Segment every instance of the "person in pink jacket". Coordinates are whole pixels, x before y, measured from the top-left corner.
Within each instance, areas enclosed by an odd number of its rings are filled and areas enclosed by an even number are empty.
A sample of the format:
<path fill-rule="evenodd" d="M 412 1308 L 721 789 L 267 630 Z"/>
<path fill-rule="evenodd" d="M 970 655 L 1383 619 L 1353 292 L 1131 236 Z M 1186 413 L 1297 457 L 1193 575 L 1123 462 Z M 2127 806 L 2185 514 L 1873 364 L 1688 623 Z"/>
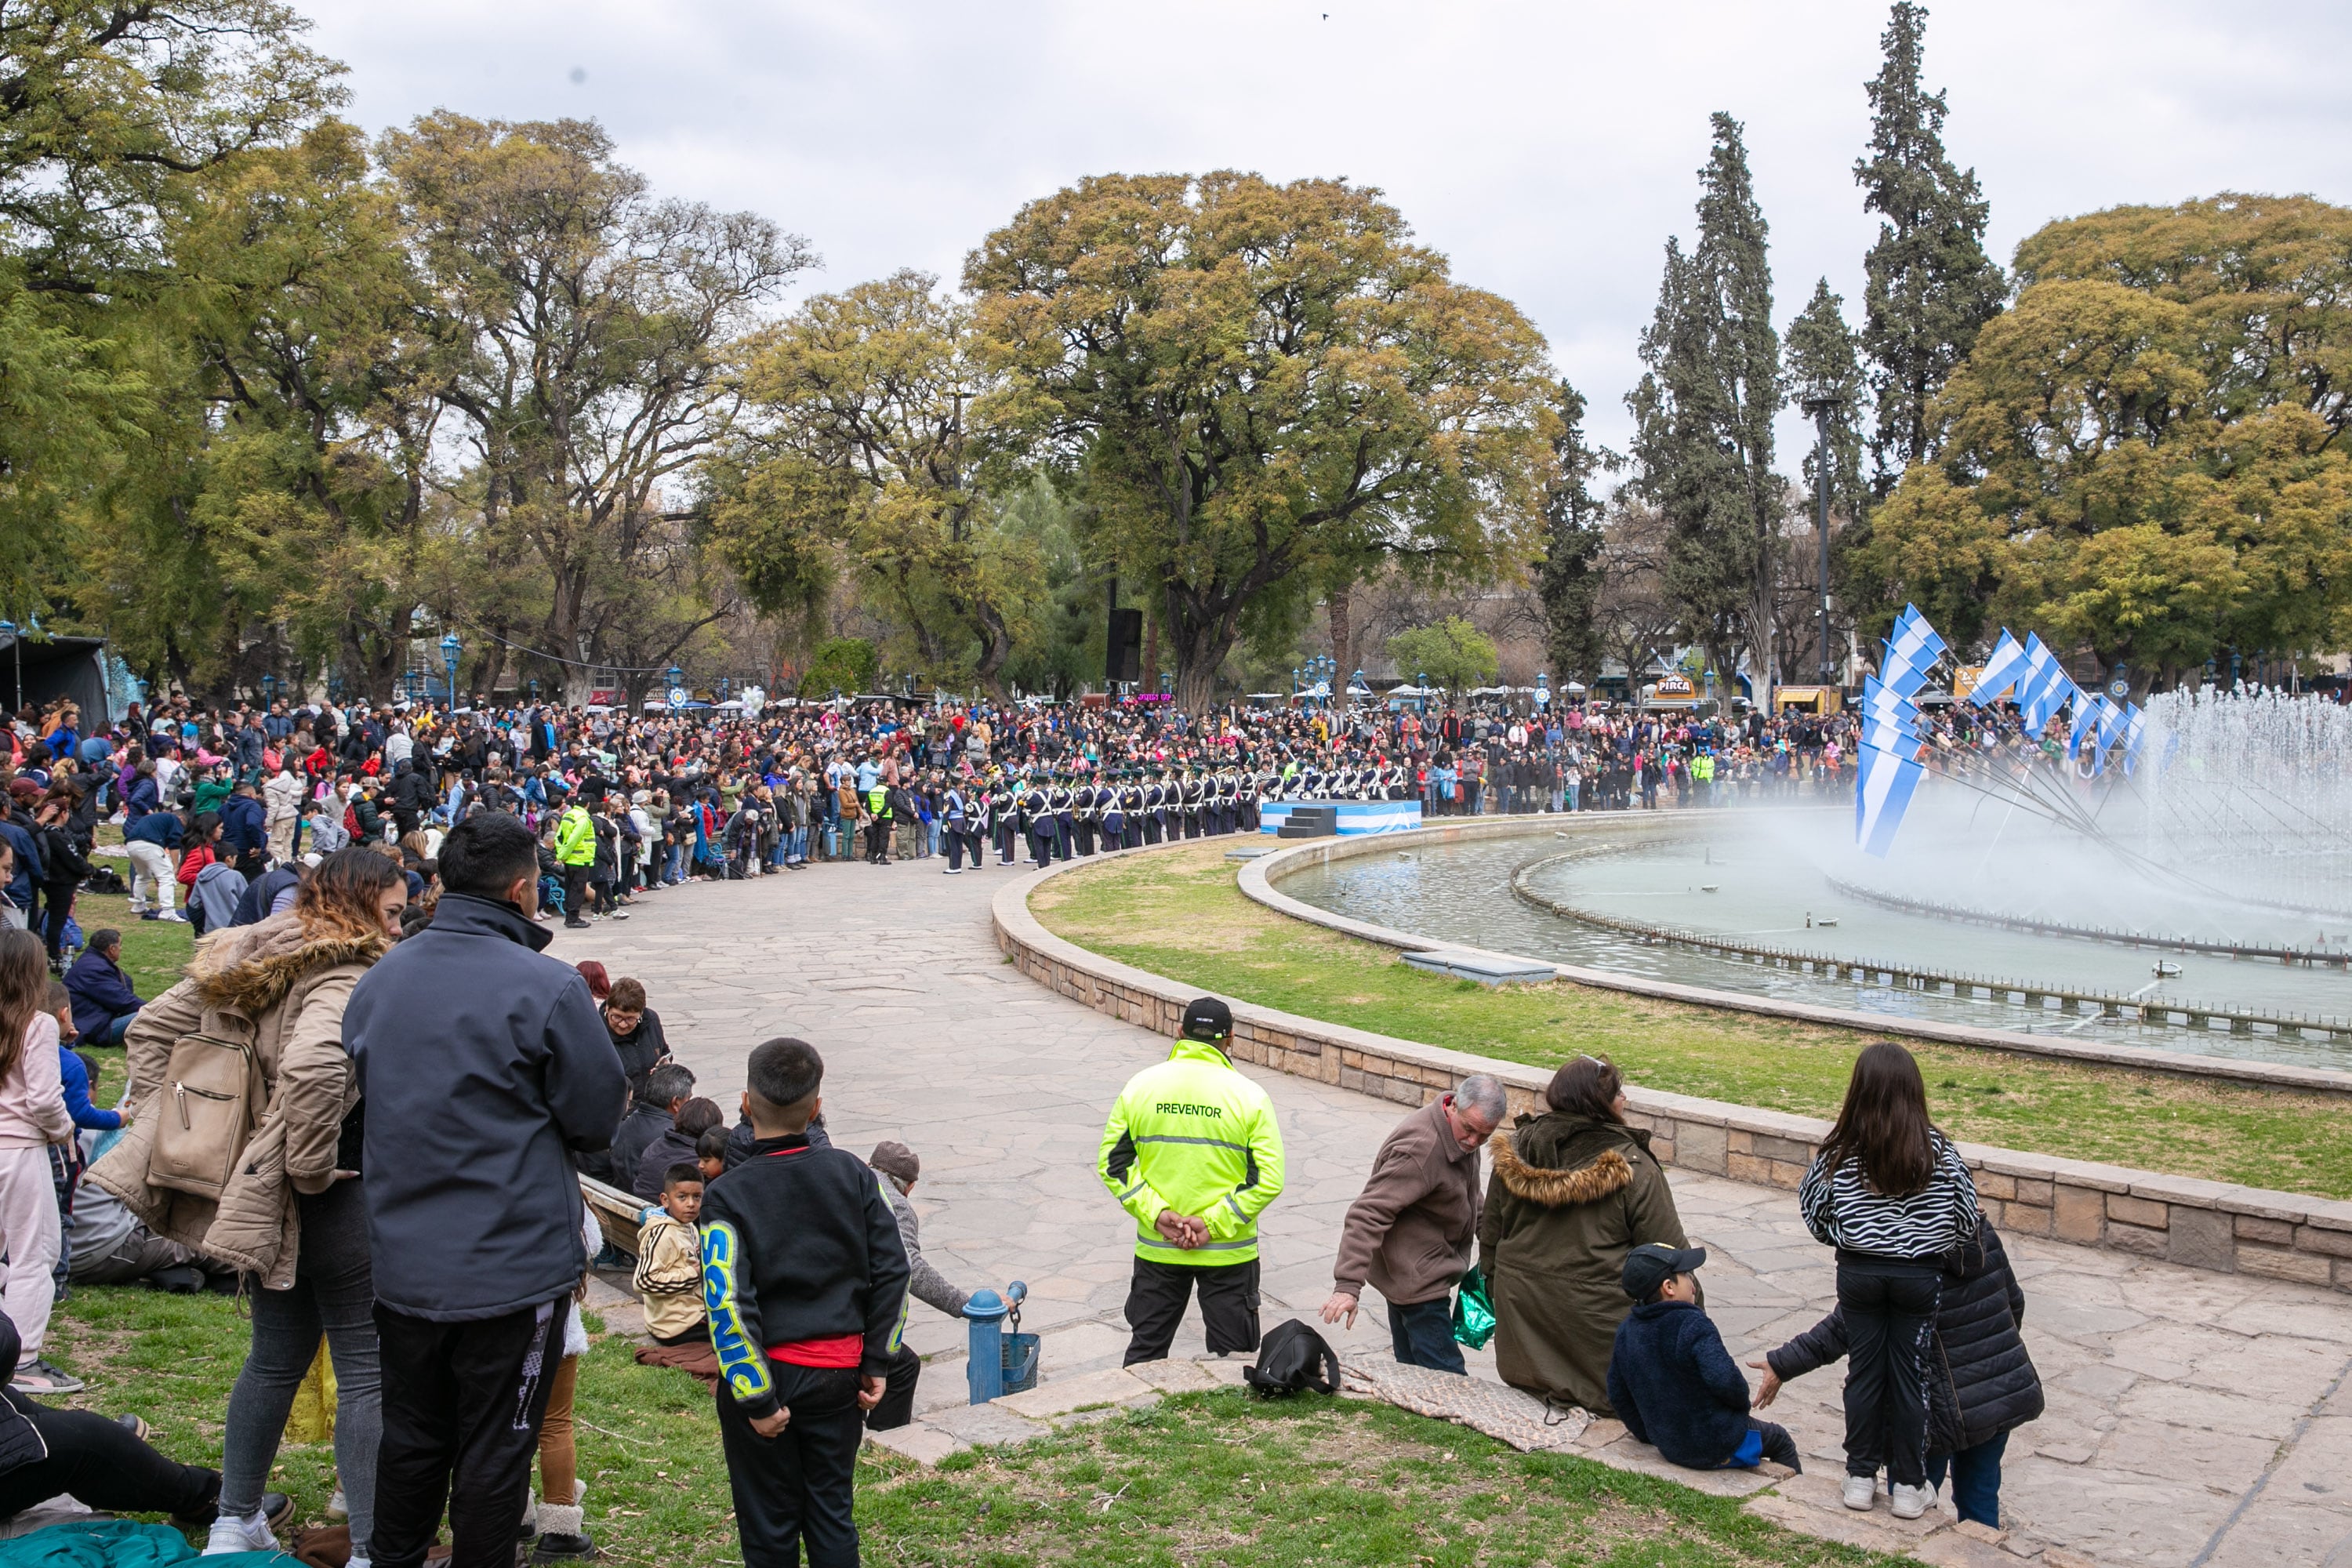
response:
<path fill-rule="evenodd" d="M 54 1271 L 61 1246 L 60 1223 L 48 1150 L 73 1138 L 73 1124 L 65 1104 L 58 1053 L 59 1028 L 47 1004 L 50 978 L 43 942 L 28 930 L 0 930 L 0 1241 L 9 1253 L 5 1289 L 0 1297 L 22 1340 L 12 1382 L 18 1390 L 34 1394 L 77 1393 L 84 1385 L 42 1358 L 40 1353 L 54 1303 Z"/>

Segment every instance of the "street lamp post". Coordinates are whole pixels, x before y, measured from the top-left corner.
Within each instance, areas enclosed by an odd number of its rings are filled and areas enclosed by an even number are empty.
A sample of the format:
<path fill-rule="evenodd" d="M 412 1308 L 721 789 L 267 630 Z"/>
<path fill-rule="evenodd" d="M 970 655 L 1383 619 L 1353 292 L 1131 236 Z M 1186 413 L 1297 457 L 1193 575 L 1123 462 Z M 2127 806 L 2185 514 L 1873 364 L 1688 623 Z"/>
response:
<path fill-rule="evenodd" d="M 446 633 L 439 645 L 444 658 L 447 675 L 447 692 L 449 708 L 453 714 L 457 707 L 456 678 L 463 645 L 453 631 Z"/>
<path fill-rule="evenodd" d="M 1416 668 L 1415 677 L 1416 699 L 1416 712 L 1423 715 L 1426 713 L 1428 689 L 1426 671 Z"/>
<path fill-rule="evenodd" d="M 1802 408 L 1815 418 L 1817 436 L 1816 473 L 1815 478 L 1819 579 L 1818 629 L 1819 645 L 1818 682 L 1824 689 L 1832 683 L 1832 657 L 1830 640 L 1830 542 L 1829 495 L 1831 470 L 1830 416 L 1845 404 L 1845 398 L 1832 394 L 1818 394 L 1803 399 Z"/>
<path fill-rule="evenodd" d="M 685 674 L 678 666 L 674 663 L 665 670 L 665 700 L 668 711 L 674 715 L 681 708 L 684 698 L 681 684 Z"/>

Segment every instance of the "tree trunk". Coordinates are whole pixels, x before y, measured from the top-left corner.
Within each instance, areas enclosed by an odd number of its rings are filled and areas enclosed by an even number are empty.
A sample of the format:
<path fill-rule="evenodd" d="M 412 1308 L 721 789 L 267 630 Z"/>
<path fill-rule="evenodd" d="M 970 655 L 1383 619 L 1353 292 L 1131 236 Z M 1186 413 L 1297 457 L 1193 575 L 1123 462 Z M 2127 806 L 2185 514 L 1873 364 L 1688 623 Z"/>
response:
<path fill-rule="evenodd" d="M 1349 682 L 1354 668 L 1354 630 L 1351 620 L 1352 583 L 1343 581 L 1331 589 L 1327 598 L 1327 610 L 1336 668 L 1334 702 L 1343 711 L 1350 706 L 1351 693 Z"/>

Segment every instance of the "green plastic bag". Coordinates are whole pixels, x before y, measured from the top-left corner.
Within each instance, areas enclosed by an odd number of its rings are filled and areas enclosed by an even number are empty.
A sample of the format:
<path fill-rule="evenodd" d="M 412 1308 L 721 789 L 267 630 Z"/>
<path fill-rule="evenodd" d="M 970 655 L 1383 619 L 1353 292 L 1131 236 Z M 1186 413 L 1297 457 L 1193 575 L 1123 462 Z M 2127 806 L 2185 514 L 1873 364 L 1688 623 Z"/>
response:
<path fill-rule="evenodd" d="M 1474 1350 L 1484 1348 L 1496 1331 L 1496 1321 L 1484 1277 L 1475 1266 L 1461 1276 L 1452 1306 L 1452 1331 L 1454 1341 Z"/>

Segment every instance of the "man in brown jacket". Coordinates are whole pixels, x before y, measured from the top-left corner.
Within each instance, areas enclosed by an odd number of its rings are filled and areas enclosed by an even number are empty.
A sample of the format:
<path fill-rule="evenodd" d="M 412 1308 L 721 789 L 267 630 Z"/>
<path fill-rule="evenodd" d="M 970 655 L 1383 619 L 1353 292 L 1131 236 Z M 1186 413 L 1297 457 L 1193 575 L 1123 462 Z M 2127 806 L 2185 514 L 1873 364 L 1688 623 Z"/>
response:
<path fill-rule="evenodd" d="M 1335 1290 L 1321 1310 L 1327 1324 L 1344 1319 L 1352 1329 L 1364 1284 L 1370 1283 L 1386 1298 L 1395 1357 L 1400 1363 L 1462 1374 L 1467 1371 L 1451 1328 L 1449 1295 L 1469 1261 L 1481 1207 L 1478 1152 L 1507 1113 L 1505 1093 L 1497 1079 L 1481 1073 L 1399 1122 L 1381 1145 L 1367 1184 L 1346 1215 L 1335 1270 Z"/>

